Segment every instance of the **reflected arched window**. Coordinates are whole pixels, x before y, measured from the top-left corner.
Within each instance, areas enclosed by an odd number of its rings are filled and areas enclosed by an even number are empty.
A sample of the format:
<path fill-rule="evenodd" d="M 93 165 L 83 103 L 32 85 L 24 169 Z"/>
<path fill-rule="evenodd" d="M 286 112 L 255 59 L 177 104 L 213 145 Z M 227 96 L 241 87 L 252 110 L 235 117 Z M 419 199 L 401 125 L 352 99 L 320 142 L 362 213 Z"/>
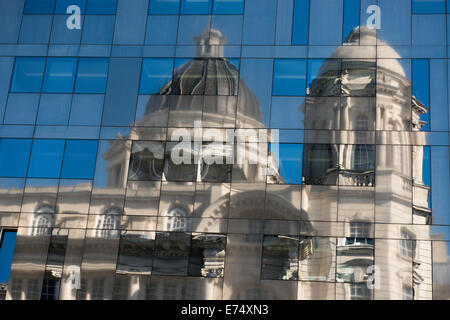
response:
<path fill-rule="evenodd" d="M 170 209 L 167 213 L 166 222 L 166 231 L 185 231 L 189 230 L 189 220 L 188 215 L 185 209 L 177 207 L 175 207 Z"/>
<path fill-rule="evenodd" d="M 374 145 L 368 145 L 360 144 L 354 146 L 354 149 L 352 163 L 352 169 L 359 170 L 374 170 L 375 154 Z"/>
<path fill-rule="evenodd" d="M 96 236 L 100 238 L 106 238 L 118 235 L 118 230 L 120 218 L 122 213 L 120 209 L 116 208 L 110 208 L 102 214 L 98 216 L 96 226 L 97 231 L 96 232 Z"/>
<path fill-rule="evenodd" d="M 164 166 L 164 146 L 162 142 L 148 141 L 135 141 L 133 144 L 130 160 L 129 179 L 134 180 L 160 180 Z"/>
<path fill-rule="evenodd" d="M 53 213 L 54 215 L 54 211 L 52 208 L 48 207 L 42 207 L 37 210 L 36 211 L 33 221 L 32 236 L 51 235 L 54 220 Z"/>

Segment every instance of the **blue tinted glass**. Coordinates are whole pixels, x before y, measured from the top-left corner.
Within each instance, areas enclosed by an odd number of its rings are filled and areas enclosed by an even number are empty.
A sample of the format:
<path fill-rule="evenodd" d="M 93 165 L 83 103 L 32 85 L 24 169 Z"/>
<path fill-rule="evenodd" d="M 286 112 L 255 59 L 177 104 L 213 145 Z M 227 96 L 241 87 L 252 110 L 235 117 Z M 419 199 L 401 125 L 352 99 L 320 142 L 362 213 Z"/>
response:
<path fill-rule="evenodd" d="M 75 92 L 80 93 L 104 93 L 106 88 L 106 83 L 109 63 L 109 59 L 97 58 L 80 58 L 78 68 L 75 90 Z"/>
<path fill-rule="evenodd" d="M 0 244 L 0 283 L 4 284 L 8 283 L 14 251 L 17 232 L 15 231 L 10 231 L 4 230 L 2 236 Z"/>
<path fill-rule="evenodd" d="M 306 59 L 281 59 L 279 60 L 275 60 L 274 64 L 273 91 L 273 95 L 284 96 L 282 95 L 291 96 L 305 96 L 306 78 Z"/>
<path fill-rule="evenodd" d="M 85 14 L 86 5 L 86 1 L 88 0 L 57 0 L 56 3 L 56 7 L 55 14 L 59 14 L 66 15 L 67 13 L 67 8 L 72 5 L 76 5 L 80 8 L 81 14 Z"/>
<path fill-rule="evenodd" d="M 431 154 L 431 150 L 430 146 L 423 146 L 423 159 L 422 168 L 423 172 L 422 173 L 422 182 L 427 186 L 431 186 L 431 157 L 430 159 Z"/>
<path fill-rule="evenodd" d="M 150 0 L 149 11 L 149 13 L 154 14 L 179 14 L 180 0 Z"/>
<path fill-rule="evenodd" d="M 176 45 L 176 40 L 178 25 L 178 15 L 162 16 L 164 15 L 150 15 L 148 18 L 145 44 L 168 45 Z"/>
<path fill-rule="evenodd" d="M 211 10 L 211 6 L 212 0 L 182 0 L 181 11 L 182 14 L 210 14 Z"/>
<path fill-rule="evenodd" d="M 95 163 L 97 151 L 98 142 L 91 140 L 68 140 L 66 146 L 64 157 L 63 169 L 61 177 L 71 179 L 92 179 L 94 174 Z"/>
<path fill-rule="evenodd" d="M 72 93 L 76 69 L 77 62 L 77 58 L 48 58 L 43 89 L 43 92 L 54 93 Z"/>
<path fill-rule="evenodd" d="M 412 93 L 420 103 L 424 105 L 429 109 L 430 103 L 430 86 L 429 63 L 429 59 L 412 59 Z M 420 114 L 420 119 L 426 123 L 421 129 L 423 131 L 429 131 L 430 127 L 430 109 L 428 112 Z"/>
<path fill-rule="evenodd" d="M 226 40 L 226 44 L 231 45 L 240 45 L 242 37 L 242 28 L 243 20 L 242 16 L 236 15 L 214 15 L 212 18 L 211 29 L 219 30 Z"/>
<path fill-rule="evenodd" d="M 310 0 L 295 0 L 294 5 L 293 23 L 292 42 L 293 45 L 307 45 L 308 41 L 309 25 L 309 6 Z"/>
<path fill-rule="evenodd" d="M 142 65 L 142 69 L 140 87 L 140 94 L 153 94 L 158 93 L 161 88 L 172 79 L 173 59 L 144 59 Z"/>
<path fill-rule="evenodd" d="M 24 14 L 52 14 L 54 13 L 55 5 L 55 0 L 26 0 L 25 8 L 24 10 Z"/>
<path fill-rule="evenodd" d="M 34 124 L 36 119 L 36 113 L 38 108 L 39 98 L 39 94 L 9 94 L 8 102 L 4 120 L 4 124 Z"/>
<path fill-rule="evenodd" d="M 216 14 L 243 14 L 244 8 L 244 0 L 214 0 L 213 9 L 213 13 Z"/>
<path fill-rule="evenodd" d="M 28 165 L 29 153 L 30 155 L 31 139 L 0 139 L 0 176 L 5 177 L 25 177 Z"/>
<path fill-rule="evenodd" d="M 51 28 L 53 19 L 53 16 L 47 15 L 24 15 L 22 20 L 22 24 L 19 41 L 21 43 L 48 43 Z"/>
<path fill-rule="evenodd" d="M 39 178 L 59 178 L 60 174 L 61 167 L 65 141 L 63 140 L 51 140 L 35 139 L 33 143 L 29 168 L 28 173 L 28 177 Z"/>
<path fill-rule="evenodd" d="M 117 0 L 88 0 L 86 13 L 89 14 L 114 14 L 116 13 L 117 5 Z"/>
<path fill-rule="evenodd" d="M 12 81 L 11 86 L 11 92 L 40 92 L 41 88 L 45 64 L 45 58 L 29 58 L 21 57 L 16 59 Z"/>
<path fill-rule="evenodd" d="M 37 124 L 42 125 L 66 125 L 68 121 L 72 96 L 67 94 L 45 94 L 41 96 L 37 121 Z"/>
<path fill-rule="evenodd" d="M 111 44 L 113 39 L 114 23 L 115 19 L 114 16 L 103 15 L 89 15 L 85 17 L 84 30 L 82 40 L 82 44 Z"/>
<path fill-rule="evenodd" d="M 445 13 L 445 0 L 412 0 L 412 13 L 414 14 L 429 13 L 427 14 L 440 13 Z"/>
<path fill-rule="evenodd" d="M 64 44 L 79 44 L 80 42 L 83 27 L 79 30 L 75 29 L 68 29 L 66 24 L 67 22 L 67 15 L 56 15 L 53 20 L 53 24 L 51 36 L 51 43 Z M 81 23 L 84 27 L 84 16 L 81 16 Z"/>
<path fill-rule="evenodd" d="M 303 145 L 299 144 L 269 144 L 269 152 L 274 152 L 275 158 L 279 160 L 279 168 L 278 168 L 282 179 L 282 183 L 291 184 L 301 184 L 302 178 L 302 157 Z"/>
<path fill-rule="evenodd" d="M 304 114 L 301 110 L 301 106 L 302 106 L 304 102 L 304 98 L 294 97 L 272 97 L 270 128 L 291 129 L 302 129 L 304 125 Z"/>
<path fill-rule="evenodd" d="M 181 15 L 180 18 L 179 23 L 177 43 L 180 44 L 184 44 L 197 45 L 197 37 L 208 37 L 209 35 L 210 17 L 205 15 Z"/>
<path fill-rule="evenodd" d="M 104 95 L 94 95 L 90 94 L 88 95 L 74 95 L 73 97 L 72 106 L 70 114 L 70 125 L 86 125 L 93 126 L 100 125 L 103 107 Z"/>
<path fill-rule="evenodd" d="M 344 12 L 343 35 L 343 42 L 345 42 L 345 40 L 349 35 L 354 28 L 360 25 L 360 0 L 344 0 Z"/>

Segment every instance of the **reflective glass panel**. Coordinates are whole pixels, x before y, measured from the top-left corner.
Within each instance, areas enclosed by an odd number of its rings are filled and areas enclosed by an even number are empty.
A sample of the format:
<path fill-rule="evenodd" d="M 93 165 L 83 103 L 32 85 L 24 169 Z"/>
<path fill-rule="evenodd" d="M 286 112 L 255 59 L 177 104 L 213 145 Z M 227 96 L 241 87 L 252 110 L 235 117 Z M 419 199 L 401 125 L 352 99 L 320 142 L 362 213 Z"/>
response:
<path fill-rule="evenodd" d="M 31 144 L 32 140 L 26 139 L 0 139 L 0 176 L 5 177 L 25 177 L 26 175 L 30 153 Z"/>
<path fill-rule="evenodd" d="M 116 12 L 117 4 L 117 0 L 88 0 L 86 13 L 89 14 L 115 14 Z"/>
<path fill-rule="evenodd" d="M 68 140 L 66 145 L 64 159 L 63 167 L 61 177 L 68 179 L 92 179 L 94 174 L 95 162 L 96 159 L 98 142 L 93 140 Z"/>
<path fill-rule="evenodd" d="M 273 95 L 282 96 L 304 96 L 306 87 L 306 69 L 307 67 L 305 59 L 282 59 L 278 60 L 274 60 L 274 64 Z"/>
<path fill-rule="evenodd" d="M 77 76 L 75 90 L 76 93 L 105 93 L 107 76 L 108 74 L 109 59 L 97 58 L 80 58 L 79 61 Z"/>
<path fill-rule="evenodd" d="M 24 12 L 24 14 L 52 14 L 54 13 L 55 5 L 55 0 L 26 0 Z"/>
<path fill-rule="evenodd" d="M 150 0 L 149 11 L 150 14 L 179 14 L 180 0 Z"/>
<path fill-rule="evenodd" d="M 47 140 L 37 139 L 33 141 L 33 146 L 31 154 L 30 165 L 28 172 L 28 177 L 41 178 L 59 178 L 60 173 L 65 142 L 64 140 Z"/>
<path fill-rule="evenodd" d="M 77 59 L 71 58 L 49 58 L 47 61 L 43 90 L 44 92 L 53 93 L 70 93 L 73 91 L 73 87 L 76 69 Z"/>
<path fill-rule="evenodd" d="M 45 58 L 30 58 L 20 57 L 16 59 L 11 86 L 11 92 L 40 92 L 42 83 L 43 73 L 44 75 Z"/>
<path fill-rule="evenodd" d="M 181 0 L 182 5 L 181 6 L 181 13 L 184 14 L 209 14 L 211 11 L 211 5 L 213 0 Z"/>
<path fill-rule="evenodd" d="M 280 236 L 265 236 L 263 244 L 262 270 L 261 279 L 276 280 L 298 280 L 299 242 L 298 237 Z"/>
<path fill-rule="evenodd" d="M 14 251 L 17 232 L 10 230 L 1 230 L 0 249 L 0 284 L 4 284 L 8 283 Z"/>
<path fill-rule="evenodd" d="M 415 14 L 428 14 L 445 13 L 445 0 L 412 0 L 412 13 Z"/>
<path fill-rule="evenodd" d="M 173 61 L 172 59 L 144 59 L 142 65 L 142 69 L 140 87 L 140 94 L 155 94 L 159 92 L 164 86 L 164 85 L 170 81 L 172 77 Z"/>
<path fill-rule="evenodd" d="M 213 9 L 213 14 L 243 14 L 244 8 L 244 0 L 214 0 Z"/>

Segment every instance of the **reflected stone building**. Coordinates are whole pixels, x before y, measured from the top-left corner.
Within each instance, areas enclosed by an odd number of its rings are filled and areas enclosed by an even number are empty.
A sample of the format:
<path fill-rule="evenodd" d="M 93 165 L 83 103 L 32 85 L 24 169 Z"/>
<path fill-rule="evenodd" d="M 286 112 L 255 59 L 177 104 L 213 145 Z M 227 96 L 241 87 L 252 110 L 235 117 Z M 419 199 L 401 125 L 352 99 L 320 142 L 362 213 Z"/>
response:
<path fill-rule="evenodd" d="M 219 30 L 212 29 L 197 38 L 197 56 L 175 68 L 172 80 L 162 85 L 158 94 L 146 97 L 144 114 L 125 135 L 100 143 L 95 183 L 71 180 L 56 186 L 43 180 L 36 185 L 5 189 L 0 192 L 2 210 L 21 214 L 2 217 L 1 224 L 18 226 L 18 235 L 6 299 L 293 299 L 433 299 L 433 294 L 448 298 L 449 286 L 434 288 L 432 250 L 441 250 L 440 256 L 445 257 L 446 248 L 432 248 L 432 241 L 440 236 L 431 234 L 430 185 L 423 176 L 430 166 L 423 163 L 430 151 L 418 133 L 424 124 L 421 115 L 427 113 L 427 107 L 412 95 L 408 73 L 397 59 L 378 59 L 344 58 L 352 50 L 365 50 L 351 43 L 356 38 L 365 43 L 376 43 L 376 31 L 357 27 L 331 57 L 319 62 L 320 67 L 308 87 L 304 102 L 298 105 L 299 113 L 304 114 L 304 135 L 302 143 L 301 184 L 289 184 L 285 181 L 292 172 L 280 169 L 283 160 L 273 147 L 280 143 L 276 130 L 267 128 L 258 98 L 239 76 L 239 66 L 224 56 L 225 38 Z M 199 134 L 194 124 L 197 120 L 227 141 L 225 129 L 251 129 L 268 137 L 268 141 L 244 141 L 241 146 L 233 136 L 231 148 L 225 143 L 217 151 L 223 162 L 178 164 L 171 157 L 178 144 L 177 129 L 195 136 Z M 269 151 L 265 163 L 227 164 L 225 159 L 230 156 L 236 158 L 239 147 L 252 156 L 262 148 Z M 200 148 L 193 146 L 191 154 L 183 155 L 194 160 L 198 152 L 207 150 L 211 142 L 200 131 L 202 142 Z"/>

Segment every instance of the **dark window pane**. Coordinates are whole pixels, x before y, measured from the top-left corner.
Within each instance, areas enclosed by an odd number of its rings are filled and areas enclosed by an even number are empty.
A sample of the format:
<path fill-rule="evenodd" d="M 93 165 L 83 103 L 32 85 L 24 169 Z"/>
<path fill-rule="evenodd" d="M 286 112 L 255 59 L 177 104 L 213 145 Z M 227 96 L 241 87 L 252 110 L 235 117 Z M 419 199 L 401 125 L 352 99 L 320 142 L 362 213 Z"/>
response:
<path fill-rule="evenodd" d="M 17 232 L 15 231 L 3 230 L 2 235 L 1 233 L 2 238 L 0 240 L 0 284 L 6 284 L 8 283 L 14 251 Z"/>
<path fill-rule="evenodd" d="M 40 92 L 41 88 L 43 75 L 44 71 L 45 62 L 45 58 L 35 58 L 21 57 L 16 59 L 12 81 L 11 88 L 11 92 Z"/>
<path fill-rule="evenodd" d="M 117 5 L 117 0 L 88 0 L 87 7 L 87 14 L 114 14 L 116 13 Z"/>
<path fill-rule="evenodd" d="M 306 184 L 318 185 L 327 184 L 335 185 L 337 181 L 337 172 L 338 150 L 336 145 L 316 144 L 304 144 L 304 157 L 303 178 L 303 182 Z"/>
<path fill-rule="evenodd" d="M 182 14 L 210 14 L 211 10 L 211 6 L 212 0 L 182 0 L 181 11 Z"/>
<path fill-rule="evenodd" d="M 306 59 L 281 59 L 279 60 L 275 60 L 274 70 L 273 89 L 273 95 L 282 96 L 305 96 L 306 78 Z"/>
<path fill-rule="evenodd" d="M 49 58 L 47 62 L 43 91 L 43 92 L 54 93 L 72 93 L 75 76 L 76 69 L 77 59 L 73 58 Z"/>
<path fill-rule="evenodd" d="M 25 177 L 28 165 L 29 153 L 30 155 L 31 140 L 27 139 L 0 139 L 0 176 L 5 177 Z"/>
<path fill-rule="evenodd" d="M 67 8 L 72 5 L 76 5 L 76 6 L 80 7 L 81 14 L 85 13 L 86 6 L 86 2 L 89 0 L 57 0 L 56 3 L 56 7 L 55 14 L 60 15 L 66 15 L 67 13 Z"/>
<path fill-rule="evenodd" d="M 64 140 L 45 140 L 37 139 L 33 141 L 33 146 L 31 154 L 30 167 L 28 173 L 28 177 L 41 178 L 59 178 L 60 174 L 65 142 Z"/>
<path fill-rule="evenodd" d="M 309 8 L 310 0 L 295 0 L 294 5 L 293 21 L 292 42 L 293 45 L 308 45 L 309 20 Z"/>
<path fill-rule="evenodd" d="M 108 72 L 109 59 L 97 58 L 80 58 L 79 63 L 75 91 L 77 93 L 105 93 L 106 84 Z"/>
<path fill-rule="evenodd" d="M 428 14 L 445 13 L 445 0 L 412 0 L 412 13 L 415 14 Z"/>
<path fill-rule="evenodd" d="M 159 275 L 187 275 L 188 262 L 190 242 L 190 235 L 183 233 L 156 233 L 156 252 L 153 265 L 153 273 Z"/>
<path fill-rule="evenodd" d="M 149 11 L 150 14 L 179 14 L 180 0 L 150 0 Z"/>
<path fill-rule="evenodd" d="M 64 158 L 64 162 L 62 172 L 62 178 L 73 179 L 92 179 L 94 174 L 95 163 L 97 151 L 98 142 L 90 140 L 68 140 L 66 145 Z"/>
<path fill-rule="evenodd" d="M 261 279 L 274 280 L 298 280 L 298 266 L 299 262 L 298 258 L 299 250 L 299 242 L 298 238 L 286 236 L 265 236 L 263 244 L 262 271 Z"/>
<path fill-rule="evenodd" d="M 154 233 L 148 233 L 128 232 L 122 235 L 120 241 L 119 255 L 117 269 L 118 272 L 124 274 L 132 273 L 147 274 L 151 274 L 155 241 L 155 237 Z"/>
<path fill-rule="evenodd" d="M 214 14 L 239 14 L 237 15 L 243 14 L 244 8 L 244 0 L 214 0 L 213 11 Z"/>
<path fill-rule="evenodd" d="M 24 10 L 24 14 L 52 14 L 54 13 L 55 5 L 55 0 L 26 0 L 25 8 Z"/>

